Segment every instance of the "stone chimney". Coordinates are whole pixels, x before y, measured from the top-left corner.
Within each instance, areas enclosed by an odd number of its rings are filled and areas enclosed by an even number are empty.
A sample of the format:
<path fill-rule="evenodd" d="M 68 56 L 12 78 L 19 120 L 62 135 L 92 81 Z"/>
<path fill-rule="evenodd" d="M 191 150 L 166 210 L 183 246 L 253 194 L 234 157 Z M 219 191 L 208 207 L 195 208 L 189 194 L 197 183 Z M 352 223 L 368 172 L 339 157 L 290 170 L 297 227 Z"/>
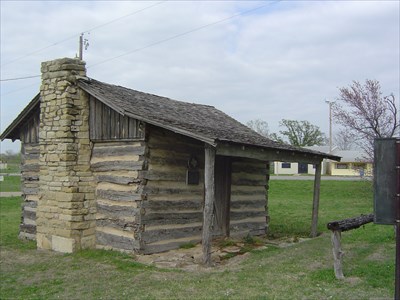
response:
<path fill-rule="evenodd" d="M 90 167 L 90 160 L 91 148 L 89 136 L 89 102 L 87 94 L 77 87 L 76 82 L 78 78 L 86 76 L 85 62 L 78 59 L 64 58 L 42 63 L 41 67 L 42 75 L 39 137 L 40 149 L 39 198 L 37 210 L 37 247 L 41 249 L 49 249 L 57 251 L 70 253 L 82 249 L 95 247 L 95 214 L 94 191 L 94 180 Z"/>

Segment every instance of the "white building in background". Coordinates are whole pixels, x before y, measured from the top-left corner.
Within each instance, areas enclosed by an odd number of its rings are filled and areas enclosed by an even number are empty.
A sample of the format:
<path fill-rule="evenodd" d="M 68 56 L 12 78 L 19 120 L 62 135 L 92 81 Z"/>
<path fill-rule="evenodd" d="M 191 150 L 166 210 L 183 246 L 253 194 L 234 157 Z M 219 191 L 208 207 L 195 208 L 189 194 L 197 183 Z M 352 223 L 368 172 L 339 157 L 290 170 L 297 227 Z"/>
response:
<path fill-rule="evenodd" d="M 340 150 L 334 147 L 331 154 L 342 157 L 341 162 L 336 162 L 324 159 L 322 163 L 322 175 L 345 176 L 372 176 L 372 162 L 367 160 L 364 152 L 359 150 Z M 304 174 L 313 175 L 315 174 L 315 165 L 293 162 L 284 162 L 276 161 L 274 164 L 274 174 L 279 175 L 300 175 Z M 303 147 L 308 149 L 325 153 L 329 153 L 329 146 L 313 146 L 309 147 Z"/>
<path fill-rule="evenodd" d="M 1 161 L 0 162 L 0 170 L 7 169 L 7 163 L 5 163 Z"/>

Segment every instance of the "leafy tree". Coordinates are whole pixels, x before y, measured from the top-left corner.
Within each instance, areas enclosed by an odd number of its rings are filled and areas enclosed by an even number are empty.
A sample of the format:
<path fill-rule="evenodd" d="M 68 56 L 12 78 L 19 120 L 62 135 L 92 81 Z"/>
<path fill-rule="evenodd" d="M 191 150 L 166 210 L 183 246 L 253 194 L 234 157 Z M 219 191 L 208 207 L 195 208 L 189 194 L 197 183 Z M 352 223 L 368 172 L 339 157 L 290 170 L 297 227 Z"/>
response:
<path fill-rule="evenodd" d="M 323 145 L 325 141 L 325 135 L 320 131 L 319 127 L 314 125 L 307 121 L 302 121 L 282 119 L 279 125 L 287 129 L 280 131 L 281 135 L 287 139 L 291 145 L 303 147 L 306 146 Z"/>
<path fill-rule="evenodd" d="M 397 118 L 397 110 L 394 95 L 382 96 L 381 87 L 379 81 L 375 80 L 366 80 L 364 86 L 355 80 L 349 87 L 344 87 L 339 89 L 339 97 L 333 105 L 333 115 L 335 122 L 341 125 L 349 131 L 354 137 L 354 142 L 364 150 L 371 159 L 373 156 L 373 143 L 375 138 L 383 138 L 392 137 L 399 132 L 399 122 Z"/>
<path fill-rule="evenodd" d="M 269 137 L 270 134 L 268 124 L 266 121 L 263 121 L 259 119 L 255 119 L 255 120 L 248 121 L 246 124 L 247 126 L 255 131 L 261 135 L 266 136 L 264 137 Z"/>

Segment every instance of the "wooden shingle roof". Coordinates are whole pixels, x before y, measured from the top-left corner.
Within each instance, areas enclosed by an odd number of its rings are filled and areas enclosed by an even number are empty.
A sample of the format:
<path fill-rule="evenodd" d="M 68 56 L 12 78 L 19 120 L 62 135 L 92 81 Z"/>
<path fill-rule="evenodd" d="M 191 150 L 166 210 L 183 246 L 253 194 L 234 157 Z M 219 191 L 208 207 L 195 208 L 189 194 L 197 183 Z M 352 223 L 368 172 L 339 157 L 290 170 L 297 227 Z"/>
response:
<path fill-rule="evenodd" d="M 299 153 L 306 153 L 337 160 L 338 156 L 333 156 L 325 153 L 297 147 L 277 142 L 267 138 L 257 133 L 248 127 L 242 124 L 226 114 L 212 106 L 198 104 L 179 101 L 168 98 L 146 93 L 115 85 L 105 83 L 92 79 L 80 79 L 77 84 L 84 90 L 102 102 L 120 113 L 169 130 L 186 135 L 205 142 L 214 146 L 220 142 L 232 143 L 294 152 Z"/>
<path fill-rule="evenodd" d="M 102 82 L 88 78 L 78 80 L 78 86 L 92 96 L 119 113 L 174 132 L 200 140 L 213 146 L 222 145 L 248 146 L 275 151 L 279 157 L 279 152 L 290 153 L 290 156 L 285 155 L 285 159 L 295 159 L 299 155 L 313 156 L 318 159 L 328 158 L 340 161 L 340 157 L 313 150 L 297 147 L 271 140 L 259 134 L 212 106 L 179 101 L 168 98 L 142 92 L 123 87 Z M 15 140 L 19 138 L 19 129 L 25 124 L 27 117 L 40 103 L 39 93 L 0 136 L 1 141 L 7 138 Z"/>

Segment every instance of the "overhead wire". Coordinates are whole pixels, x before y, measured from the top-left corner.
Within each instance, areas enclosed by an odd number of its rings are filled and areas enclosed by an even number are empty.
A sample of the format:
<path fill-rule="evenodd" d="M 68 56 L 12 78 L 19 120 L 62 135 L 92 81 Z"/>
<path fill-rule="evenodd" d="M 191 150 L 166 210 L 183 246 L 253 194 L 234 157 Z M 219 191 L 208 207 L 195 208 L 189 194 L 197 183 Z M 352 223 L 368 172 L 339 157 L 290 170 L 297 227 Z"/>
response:
<path fill-rule="evenodd" d="M 72 39 L 76 39 L 77 35 L 91 32 L 97 29 L 101 28 L 118 21 L 122 19 L 126 18 L 139 13 L 148 9 L 152 8 L 165 2 L 168 0 L 164 0 L 138 10 L 132 12 L 128 14 L 111 20 L 102 24 L 98 25 L 74 35 L 71 36 L 44 47 L 28 53 L 24 55 L 1 64 L 1 66 L 4 66 L 13 63 L 22 59 L 26 57 L 28 57 L 41 52 L 47 49 Z"/>
<path fill-rule="evenodd" d="M 219 20 L 212 22 L 206 24 L 189 30 L 169 37 L 149 44 L 110 58 L 104 60 L 93 64 L 88 66 L 87 69 L 116 59 L 133 53 L 138 52 L 143 50 L 166 42 L 204 29 L 218 24 L 237 17 L 254 12 L 272 4 L 274 4 L 283 1 L 281 0 L 277 0 L 245 11 L 243 11 Z M 152 7 L 167 1 L 161 1 L 153 5 L 134 12 L 128 15 L 123 16 L 106 23 L 94 27 L 90 30 L 83 32 L 89 32 L 89 31 L 103 27 L 111 23 L 131 15 Z M 0 81 L 4 81 L 21 80 L 31 78 L 39 77 L 42 75 L 35 75 L 33 76 L 28 76 L 24 77 L 14 78 L 1 79 Z M 64 41 L 68 39 L 62 40 Z M 47 48 L 52 46 L 48 46 Z"/>
<path fill-rule="evenodd" d="M 116 59 L 133 53 L 138 52 L 143 50 L 166 42 L 201 30 L 218 24 L 237 17 L 259 10 L 265 7 L 283 0 L 278 0 L 273 2 L 269 2 L 266 4 L 241 12 L 219 20 L 200 26 L 178 34 L 172 36 L 158 41 L 154 42 L 142 47 L 137 48 L 119 55 L 110 58 L 88 66 L 90 68 Z"/>

